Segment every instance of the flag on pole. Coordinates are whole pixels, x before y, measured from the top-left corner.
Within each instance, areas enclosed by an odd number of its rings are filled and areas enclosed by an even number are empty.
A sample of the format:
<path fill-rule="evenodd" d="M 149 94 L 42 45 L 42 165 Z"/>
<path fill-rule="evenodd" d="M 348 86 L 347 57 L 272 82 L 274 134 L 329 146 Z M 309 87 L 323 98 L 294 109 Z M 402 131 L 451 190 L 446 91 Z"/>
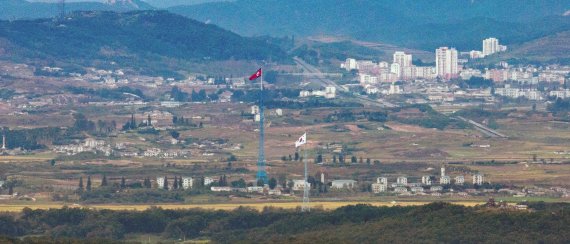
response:
<path fill-rule="evenodd" d="M 306 144 L 306 138 L 307 136 L 305 132 L 295 143 L 295 147 L 298 147 L 304 144 Z"/>
<path fill-rule="evenodd" d="M 260 77 L 261 77 L 262 73 L 262 69 L 261 68 L 259 69 L 253 74 L 249 77 L 249 79 L 250 81 L 255 80 Z"/>

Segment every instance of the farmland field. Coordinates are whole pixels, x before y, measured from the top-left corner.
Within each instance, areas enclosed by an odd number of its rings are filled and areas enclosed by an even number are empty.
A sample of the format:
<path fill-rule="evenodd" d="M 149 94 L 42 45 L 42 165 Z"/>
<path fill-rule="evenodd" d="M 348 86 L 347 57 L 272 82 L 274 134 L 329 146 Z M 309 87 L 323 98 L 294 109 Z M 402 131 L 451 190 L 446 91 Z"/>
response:
<path fill-rule="evenodd" d="M 80 205 L 50 204 L 0 204 L 0 212 L 17 212 L 27 207 L 33 209 L 41 209 L 60 208 L 65 206 L 72 207 L 81 207 L 97 209 L 120 210 L 134 210 L 141 211 L 153 207 L 159 207 L 165 209 L 184 209 L 199 208 L 217 210 L 231 210 L 240 207 L 247 207 L 261 210 L 266 207 L 270 207 L 290 209 L 302 206 L 300 202 L 277 202 L 275 203 L 250 203 L 208 204 L 179 204 L 127 205 Z M 431 201 L 415 201 L 381 202 L 370 202 L 349 201 L 345 202 L 313 202 L 309 204 L 313 208 L 330 209 L 335 209 L 343 206 L 359 204 L 369 204 L 373 206 L 417 206 L 431 203 Z M 457 201 L 451 203 L 466 206 L 474 206 L 485 203 L 480 201 Z"/>

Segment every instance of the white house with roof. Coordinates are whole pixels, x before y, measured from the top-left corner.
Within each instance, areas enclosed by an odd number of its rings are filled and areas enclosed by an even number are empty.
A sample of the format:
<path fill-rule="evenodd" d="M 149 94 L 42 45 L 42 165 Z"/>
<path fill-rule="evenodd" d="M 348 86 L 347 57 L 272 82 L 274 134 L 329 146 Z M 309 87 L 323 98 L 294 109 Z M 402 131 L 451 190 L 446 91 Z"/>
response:
<path fill-rule="evenodd" d="M 157 157 L 161 154 L 162 150 L 158 148 L 150 148 L 148 149 L 143 153 L 144 157 Z"/>
<path fill-rule="evenodd" d="M 458 185 L 463 185 L 465 181 L 465 179 L 463 175 L 458 175 L 460 176 L 456 176 L 455 179 L 455 184 Z"/>
<path fill-rule="evenodd" d="M 157 184 L 159 189 L 163 189 L 164 187 L 165 180 L 164 182 L 165 177 L 158 177 L 156 178 L 156 182 Z"/>
<path fill-rule="evenodd" d="M 249 186 L 251 187 L 247 187 L 247 192 L 254 193 L 263 193 L 264 188 L 261 186 Z"/>
<path fill-rule="evenodd" d="M 482 185 L 484 180 L 484 179 L 483 175 L 478 173 L 479 174 L 474 174 L 473 177 L 473 185 Z"/>
<path fill-rule="evenodd" d="M 451 177 L 449 176 L 442 176 L 440 179 L 440 184 L 445 185 L 450 184 L 451 182 Z"/>
<path fill-rule="evenodd" d="M 439 192 L 443 191 L 443 187 L 441 186 L 431 186 L 430 189 L 431 192 Z"/>
<path fill-rule="evenodd" d="M 311 186 L 312 185 L 304 180 L 293 180 L 293 190 L 296 191 L 304 190 L 305 184 L 310 188 Z"/>
<path fill-rule="evenodd" d="M 85 147 L 94 148 L 96 147 L 105 145 L 105 141 L 101 140 L 97 140 L 92 138 L 87 138 L 85 141 L 84 145 Z"/>
<path fill-rule="evenodd" d="M 355 180 L 334 180 L 330 183 L 332 183 L 331 188 L 334 189 L 352 189 L 356 187 L 357 185 Z"/>
<path fill-rule="evenodd" d="M 211 189 L 211 191 L 216 192 L 229 192 L 233 189 L 230 187 L 225 186 L 223 187 L 219 187 L 213 186 L 209 189 Z"/>
<path fill-rule="evenodd" d="M 414 192 L 424 192 L 424 188 L 423 187 L 419 187 L 415 186 L 417 187 L 411 187 L 411 191 Z"/>
<path fill-rule="evenodd" d="M 371 186 L 372 188 L 372 192 L 375 193 L 387 192 L 388 190 L 388 185 L 386 184 L 377 183 L 373 183 Z"/>
<path fill-rule="evenodd" d="M 206 186 L 210 185 L 215 182 L 217 181 L 214 178 L 210 177 L 204 177 L 204 185 Z"/>
<path fill-rule="evenodd" d="M 193 188 L 193 178 L 191 177 L 183 177 L 182 179 L 182 183 L 183 189 L 189 189 Z"/>
<path fill-rule="evenodd" d="M 423 176 L 422 177 L 422 183 L 423 185 L 427 185 L 428 186 L 432 184 L 432 180 L 431 176 L 427 175 Z"/>
<path fill-rule="evenodd" d="M 396 187 L 395 189 L 394 187 L 394 192 L 399 193 L 404 193 L 408 192 L 408 189 L 405 187 Z"/>
<path fill-rule="evenodd" d="M 401 176 L 397 178 L 397 184 L 400 185 L 404 186 L 408 184 L 407 177 Z"/>

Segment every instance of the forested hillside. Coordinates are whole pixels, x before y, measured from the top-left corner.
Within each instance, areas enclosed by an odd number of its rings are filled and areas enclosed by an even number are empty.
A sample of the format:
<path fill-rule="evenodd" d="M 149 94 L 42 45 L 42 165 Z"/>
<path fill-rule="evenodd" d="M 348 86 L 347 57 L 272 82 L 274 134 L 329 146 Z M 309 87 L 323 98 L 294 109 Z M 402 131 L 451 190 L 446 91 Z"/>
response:
<path fill-rule="evenodd" d="M 336 0 L 322 1 L 241 0 L 236 2 L 212 3 L 190 6 L 178 6 L 169 8 L 170 11 L 203 21 L 207 21 L 244 35 L 259 35 L 268 34 L 276 36 L 285 35 L 311 36 L 316 35 L 345 35 L 356 39 L 388 43 L 400 46 L 430 50 L 443 45 L 450 45 L 463 50 L 480 49 L 482 39 L 492 36 L 498 37 L 502 42 L 510 45 L 523 42 L 561 31 L 570 29 L 570 17 L 561 15 L 570 8 L 570 2 L 558 0 L 539 1 L 535 0 L 519 1 L 514 0 L 502 1 L 485 0 L 431 1 L 415 1 L 409 0 L 401 1 L 379 0 L 347 1 Z"/>
<path fill-rule="evenodd" d="M 0 19 L 8 19 L 6 20 L 21 19 L 46 18 L 58 16 L 60 12 L 60 7 L 57 0 L 55 0 L 48 2 L 29 2 L 25 0 L 0 0 Z M 67 1 L 65 8 L 67 12 L 82 11 L 114 11 L 121 12 L 139 10 L 146 10 L 153 9 L 153 7 L 146 3 L 139 0 L 135 0 L 129 3 L 118 1 L 114 4 L 107 4 L 96 1 L 73 2 Z"/>
<path fill-rule="evenodd" d="M 154 63 L 163 59 L 196 60 L 225 60 L 229 59 L 240 60 L 280 60 L 285 58 L 285 54 L 280 47 L 270 44 L 260 39 L 245 38 L 216 26 L 206 24 L 164 11 L 142 11 L 122 13 L 108 12 L 95 12 L 77 12 L 70 14 L 65 21 L 55 21 L 51 19 L 8 21 L 0 21 L 0 38 L 15 48 L 4 48 L 9 52 L 7 56 L 12 59 L 19 58 L 57 60 L 89 65 L 99 62 L 104 63 L 114 62 L 123 65 L 152 69 L 158 67 L 165 66 Z"/>

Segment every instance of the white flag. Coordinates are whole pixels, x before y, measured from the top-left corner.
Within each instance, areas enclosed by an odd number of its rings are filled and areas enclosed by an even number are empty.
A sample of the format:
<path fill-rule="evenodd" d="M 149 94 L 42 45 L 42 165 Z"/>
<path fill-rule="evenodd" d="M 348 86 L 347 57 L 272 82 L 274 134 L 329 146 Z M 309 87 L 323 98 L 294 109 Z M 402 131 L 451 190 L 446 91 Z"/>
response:
<path fill-rule="evenodd" d="M 306 144 L 306 138 L 307 136 L 305 132 L 303 135 L 303 136 L 300 137 L 295 143 L 295 147 L 298 147 L 304 144 Z"/>

